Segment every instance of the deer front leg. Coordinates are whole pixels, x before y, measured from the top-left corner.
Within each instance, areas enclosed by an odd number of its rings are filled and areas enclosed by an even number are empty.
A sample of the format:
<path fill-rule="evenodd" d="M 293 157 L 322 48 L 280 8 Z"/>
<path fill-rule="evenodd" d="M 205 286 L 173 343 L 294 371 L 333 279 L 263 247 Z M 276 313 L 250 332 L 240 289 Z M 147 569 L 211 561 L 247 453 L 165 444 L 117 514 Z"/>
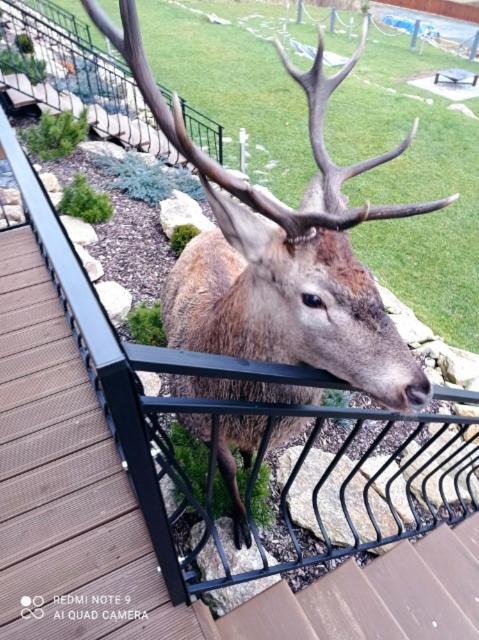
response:
<path fill-rule="evenodd" d="M 233 507 L 233 522 L 234 540 L 236 548 L 240 550 L 242 546 L 242 538 L 247 547 L 251 547 L 252 541 L 251 535 L 247 521 L 245 508 L 240 496 L 236 478 L 237 466 L 234 457 L 225 440 L 220 440 L 218 444 L 218 465 L 226 486 L 230 494 Z"/>

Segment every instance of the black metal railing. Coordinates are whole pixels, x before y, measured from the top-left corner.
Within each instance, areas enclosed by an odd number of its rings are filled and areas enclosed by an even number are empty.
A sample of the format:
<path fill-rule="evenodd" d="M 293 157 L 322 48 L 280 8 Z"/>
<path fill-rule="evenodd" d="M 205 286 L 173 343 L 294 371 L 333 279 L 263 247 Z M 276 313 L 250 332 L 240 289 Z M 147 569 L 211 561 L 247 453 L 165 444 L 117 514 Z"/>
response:
<path fill-rule="evenodd" d="M 56 113 L 68 110 L 77 118 L 86 109 L 89 123 L 101 138 L 117 138 L 125 145 L 147 151 L 174 164 L 185 161 L 161 131 L 127 67 L 124 63 L 91 45 L 86 46 L 82 40 L 24 8 L 24 4 L 17 4 L 11 0 L 2 0 L 3 37 L 0 41 L 0 82 L 4 89 L 15 89 L 25 96 L 31 97 L 41 110 Z M 184 99 L 180 98 L 187 130 L 194 141 L 219 162 L 223 162 L 223 127 L 188 104 Z M 34 46 L 34 53 L 25 53 L 17 46 L 16 37 L 24 33 L 28 34 Z M 167 103 L 171 107 L 173 93 L 166 88 L 158 85 Z"/>
<path fill-rule="evenodd" d="M 22 5 L 36 12 L 61 29 L 64 30 L 88 46 L 92 46 L 92 41 L 90 27 L 87 23 L 79 19 L 73 14 L 54 3 L 49 0 L 16 0 L 16 6 L 18 7 Z"/>
<path fill-rule="evenodd" d="M 167 474 L 174 484 L 178 507 L 170 516 L 170 526 L 177 535 L 177 549 L 188 593 L 196 594 L 316 564 L 365 551 L 380 553 L 382 547 L 429 531 L 445 520 L 452 524 L 465 519 L 479 509 L 479 433 L 467 430 L 479 420 L 441 412 L 402 416 L 385 410 L 268 403 L 204 398 L 142 396 L 141 405 L 155 449 L 160 481 Z M 246 417 L 254 416 L 262 431 L 258 450 L 244 493 L 248 525 L 258 552 L 258 569 L 234 575 L 213 516 L 215 475 L 218 464 L 217 444 L 224 420 L 233 416 L 243 423 Z M 350 386 L 327 373 L 308 368 L 248 361 L 228 357 L 126 344 L 126 352 L 135 370 L 207 378 L 304 386 L 353 392 Z M 253 516 L 252 499 L 261 464 L 268 461 L 268 444 L 275 430 L 275 423 L 286 416 L 310 419 L 310 424 L 279 479 L 273 485 L 273 494 L 280 496 L 271 506 L 274 512 L 276 530 L 283 541 L 281 556 L 273 563 L 268 558 L 270 536 L 258 524 Z M 201 499 L 185 469 L 177 457 L 168 426 L 178 414 L 182 418 L 193 416 L 209 421 L 209 462 Z M 207 543 L 214 544 L 223 569 L 223 574 L 205 580 L 196 560 Z M 434 386 L 434 400 L 479 404 L 479 393 Z M 193 544 L 185 543 L 185 533 L 195 521 L 202 523 L 204 534 Z M 310 530 L 296 524 L 299 500 L 304 511 L 306 499 Z M 311 492 L 307 499 L 297 491 L 304 491 L 304 479 L 295 487 L 303 470 L 307 471 Z M 316 468 L 309 466 L 309 459 L 319 455 L 324 463 Z M 311 540 L 315 541 L 316 552 L 311 553 Z"/>

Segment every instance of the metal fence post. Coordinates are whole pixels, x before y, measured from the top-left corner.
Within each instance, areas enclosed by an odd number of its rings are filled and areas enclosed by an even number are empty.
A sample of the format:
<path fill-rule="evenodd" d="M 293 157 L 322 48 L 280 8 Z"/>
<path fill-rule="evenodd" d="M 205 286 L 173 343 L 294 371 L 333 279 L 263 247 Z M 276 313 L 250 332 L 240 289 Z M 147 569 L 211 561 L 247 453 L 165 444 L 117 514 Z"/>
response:
<path fill-rule="evenodd" d="M 469 60 L 474 61 L 476 58 L 479 46 L 479 31 L 477 31 L 472 44 L 469 55 Z"/>
<path fill-rule="evenodd" d="M 304 4 L 304 0 L 297 0 L 297 12 L 296 23 L 298 24 L 302 24 L 303 14 Z"/>
<path fill-rule="evenodd" d="M 218 127 L 218 154 L 219 164 L 223 164 L 224 157 L 223 152 L 223 134 L 224 128 L 221 124 Z"/>
<path fill-rule="evenodd" d="M 139 505 L 142 511 L 171 600 L 174 605 L 187 602 L 188 597 L 178 561 L 177 555 L 159 485 L 150 451 L 150 445 L 144 429 L 144 424 L 138 397 L 126 360 L 99 369 L 97 373 L 100 380 L 107 405 L 109 410 L 123 451 L 125 455 L 129 473 L 134 486 Z"/>
<path fill-rule="evenodd" d="M 336 10 L 334 6 L 331 10 L 330 19 L 330 32 L 333 33 L 335 32 L 336 12 Z"/>
<path fill-rule="evenodd" d="M 411 50 L 415 51 L 416 50 L 417 40 L 419 34 L 420 26 L 420 20 L 416 20 L 412 36 L 411 45 Z"/>

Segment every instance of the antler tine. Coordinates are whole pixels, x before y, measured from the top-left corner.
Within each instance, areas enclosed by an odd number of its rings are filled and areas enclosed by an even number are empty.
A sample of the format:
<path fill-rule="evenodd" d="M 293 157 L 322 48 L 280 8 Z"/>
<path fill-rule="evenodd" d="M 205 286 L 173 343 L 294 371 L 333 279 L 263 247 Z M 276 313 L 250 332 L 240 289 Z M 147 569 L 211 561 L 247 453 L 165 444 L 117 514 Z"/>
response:
<path fill-rule="evenodd" d="M 361 57 L 364 51 L 367 39 L 369 22 L 367 15 L 364 16 L 361 37 L 358 46 L 350 59 L 337 74 L 328 78 L 328 83 L 330 87 L 329 95 L 334 91 L 351 72 Z"/>
<path fill-rule="evenodd" d="M 448 197 L 439 200 L 427 202 L 402 205 L 378 205 L 370 206 L 366 219 L 371 221 L 376 220 L 395 219 L 424 214 L 440 210 L 448 206 L 459 199 L 459 194 L 457 193 Z M 352 208 L 348 210 L 348 214 L 351 214 L 353 220 L 365 209 L 359 208 Z"/>
<path fill-rule="evenodd" d="M 406 138 L 395 148 L 385 153 L 368 159 L 351 166 L 342 168 L 342 182 L 374 168 L 384 163 L 391 161 L 401 155 L 411 144 L 417 133 L 419 122 L 419 118 L 415 118 L 412 126 Z"/>

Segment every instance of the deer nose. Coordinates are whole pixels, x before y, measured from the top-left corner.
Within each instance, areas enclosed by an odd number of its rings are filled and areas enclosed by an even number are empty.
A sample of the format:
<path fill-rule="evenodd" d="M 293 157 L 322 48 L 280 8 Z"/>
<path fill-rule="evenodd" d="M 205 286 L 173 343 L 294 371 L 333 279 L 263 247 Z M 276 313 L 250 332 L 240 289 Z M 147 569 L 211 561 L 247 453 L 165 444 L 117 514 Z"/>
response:
<path fill-rule="evenodd" d="M 405 392 L 407 398 L 409 402 L 413 407 L 420 408 L 424 406 L 429 399 L 431 391 L 431 385 L 429 381 L 425 375 L 423 379 L 420 383 L 411 384 L 406 387 Z"/>

